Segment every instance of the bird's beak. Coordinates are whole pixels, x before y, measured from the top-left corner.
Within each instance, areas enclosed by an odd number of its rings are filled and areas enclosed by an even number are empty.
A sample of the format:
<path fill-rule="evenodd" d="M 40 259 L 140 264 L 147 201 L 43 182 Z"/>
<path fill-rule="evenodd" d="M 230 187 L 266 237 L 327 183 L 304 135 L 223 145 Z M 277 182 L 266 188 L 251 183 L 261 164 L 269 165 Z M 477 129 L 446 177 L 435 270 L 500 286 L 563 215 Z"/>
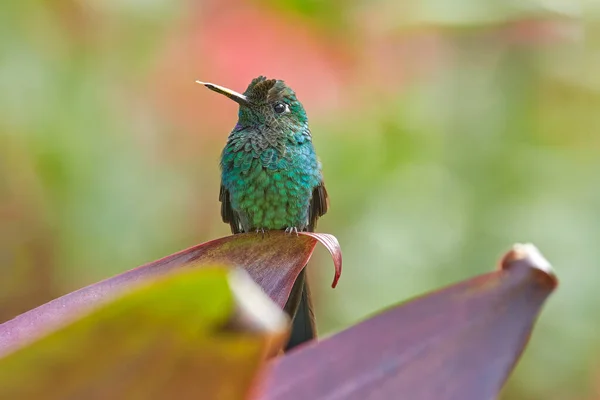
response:
<path fill-rule="evenodd" d="M 219 85 L 214 84 L 200 81 L 196 81 L 196 83 L 203 85 L 209 89 L 215 92 L 222 94 L 236 102 L 241 105 L 245 106 L 249 106 L 250 102 L 246 96 L 237 92 Z"/>

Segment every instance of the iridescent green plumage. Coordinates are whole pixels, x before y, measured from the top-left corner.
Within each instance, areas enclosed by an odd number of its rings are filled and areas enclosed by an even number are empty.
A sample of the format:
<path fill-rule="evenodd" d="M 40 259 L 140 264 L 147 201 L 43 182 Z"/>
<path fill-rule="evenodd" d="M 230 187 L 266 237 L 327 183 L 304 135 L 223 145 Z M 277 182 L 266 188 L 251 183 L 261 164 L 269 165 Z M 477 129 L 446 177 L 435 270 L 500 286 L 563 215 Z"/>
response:
<path fill-rule="evenodd" d="M 281 229 L 313 231 L 319 217 L 326 213 L 328 206 L 328 196 L 323 183 L 320 163 L 315 153 L 305 110 L 293 91 L 282 80 L 268 79 L 262 76 L 253 80 L 243 94 L 213 84 L 203 83 L 208 88 L 224 95 L 239 103 L 238 122 L 229 136 L 221 157 L 221 186 L 220 195 L 222 220 L 230 225 L 233 233 Z M 304 271 L 295 283 L 287 308 L 293 316 L 299 308 L 288 348 L 314 337 L 313 318 Z"/>

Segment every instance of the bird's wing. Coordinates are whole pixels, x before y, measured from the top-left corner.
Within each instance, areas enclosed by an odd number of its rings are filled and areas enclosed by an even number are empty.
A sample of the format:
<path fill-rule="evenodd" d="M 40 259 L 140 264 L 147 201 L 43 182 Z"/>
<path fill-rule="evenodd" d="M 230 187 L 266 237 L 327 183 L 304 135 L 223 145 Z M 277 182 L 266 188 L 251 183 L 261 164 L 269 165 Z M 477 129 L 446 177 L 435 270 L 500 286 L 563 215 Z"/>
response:
<path fill-rule="evenodd" d="M 231 230 L 233 234 L 235 234 L 243 232 L 239 219 L 237 215 L 234 211 L 231 206 L 229 191 L 221 184 L 220 190 L 219 199 L 221 203 L 221 214 L 223 222 L 230 224 Z"/>
<path fill-rule="evenodd" d="M 323 181 L 321 181 L 315 188 L 313 191 L 311 201 L 309 208 L 309 223 L 307 229 L 308 231 L 313 232 L 316 227 L 318 218 L 324 215 L 327 211 L 329 207 L 329 199 L 328 194 Z"/>

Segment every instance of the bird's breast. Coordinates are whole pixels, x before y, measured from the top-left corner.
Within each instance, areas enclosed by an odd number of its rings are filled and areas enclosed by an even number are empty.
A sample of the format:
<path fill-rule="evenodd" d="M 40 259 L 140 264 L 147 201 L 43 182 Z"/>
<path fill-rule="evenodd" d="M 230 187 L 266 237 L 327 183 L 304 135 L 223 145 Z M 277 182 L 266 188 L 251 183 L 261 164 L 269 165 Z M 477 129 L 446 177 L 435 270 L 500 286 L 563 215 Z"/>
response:
<path fill-rule="evenodd" d="M 222 182 L 230 193 L 232 208 L 246 217 L 252 226 L 273 229 L 278 229 L 293 226 L 301 227 L 306 223 L 308 216 L 308 210 L 313 188 L 317 186 L 321 179 L 320 167 L 311 143 L 294 146 L 285 146 L 284 148 L 268 147 L 260 151 L 256 151 L 250 147 L 248 152 L 244 146 L 235 151 L 225 149 L 222 159 Z"/>

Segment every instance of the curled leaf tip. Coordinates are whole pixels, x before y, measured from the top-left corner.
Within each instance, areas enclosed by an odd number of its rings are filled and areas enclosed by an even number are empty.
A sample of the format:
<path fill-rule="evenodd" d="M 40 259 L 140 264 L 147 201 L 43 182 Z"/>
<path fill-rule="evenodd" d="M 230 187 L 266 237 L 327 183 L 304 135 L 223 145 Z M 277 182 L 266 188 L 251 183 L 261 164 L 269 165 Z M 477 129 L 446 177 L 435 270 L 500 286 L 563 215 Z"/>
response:
<path fill-rule="evenodd" d="M 341 275 L 341 270 L 336 270 L 336 273 L 333 280 L 332 284 L 332 288 L 336 288 L 338 282 Z"/>
<path fill-rule="evenodd" d="M 332 284 L 332 288 L 335 288 L 341 276 L 342 270 L 342 255 L 341 248 L 338 241 L 336 237 L 330 234 L 323 233 L 307 232 L 300 232 L 300 234 L 311 237 L 315 239 L 325 246 L 330 253 L 333 259 L 334 264 L 335 272 Z"/>
<path fill-rule="evenodd" d="M 526 267 L 534 269 L 540 272 L 550 280 L 551 286 L 555 287 L 558 283 L 558 280 L 549 262 L 542 254 L 536 246 L 530 243 L 515 243 L 511 250 L 504 255 L 499 266 L 503 270 L 508 270 L 515 266 L 516 262 Z"/>
<path fill-rule="evenodd" d="M 530 243 L 520 244 L 522 243 L 516 243 L 508 253 L 503 257 L 502 264 L 502 269 L 508 269 L 513 261 L 526 260 L 531 267 L 539 269 L 547 273 L 553 273 L 551 265 L 548 260 L 544 257 L 536 246 Z"/>

